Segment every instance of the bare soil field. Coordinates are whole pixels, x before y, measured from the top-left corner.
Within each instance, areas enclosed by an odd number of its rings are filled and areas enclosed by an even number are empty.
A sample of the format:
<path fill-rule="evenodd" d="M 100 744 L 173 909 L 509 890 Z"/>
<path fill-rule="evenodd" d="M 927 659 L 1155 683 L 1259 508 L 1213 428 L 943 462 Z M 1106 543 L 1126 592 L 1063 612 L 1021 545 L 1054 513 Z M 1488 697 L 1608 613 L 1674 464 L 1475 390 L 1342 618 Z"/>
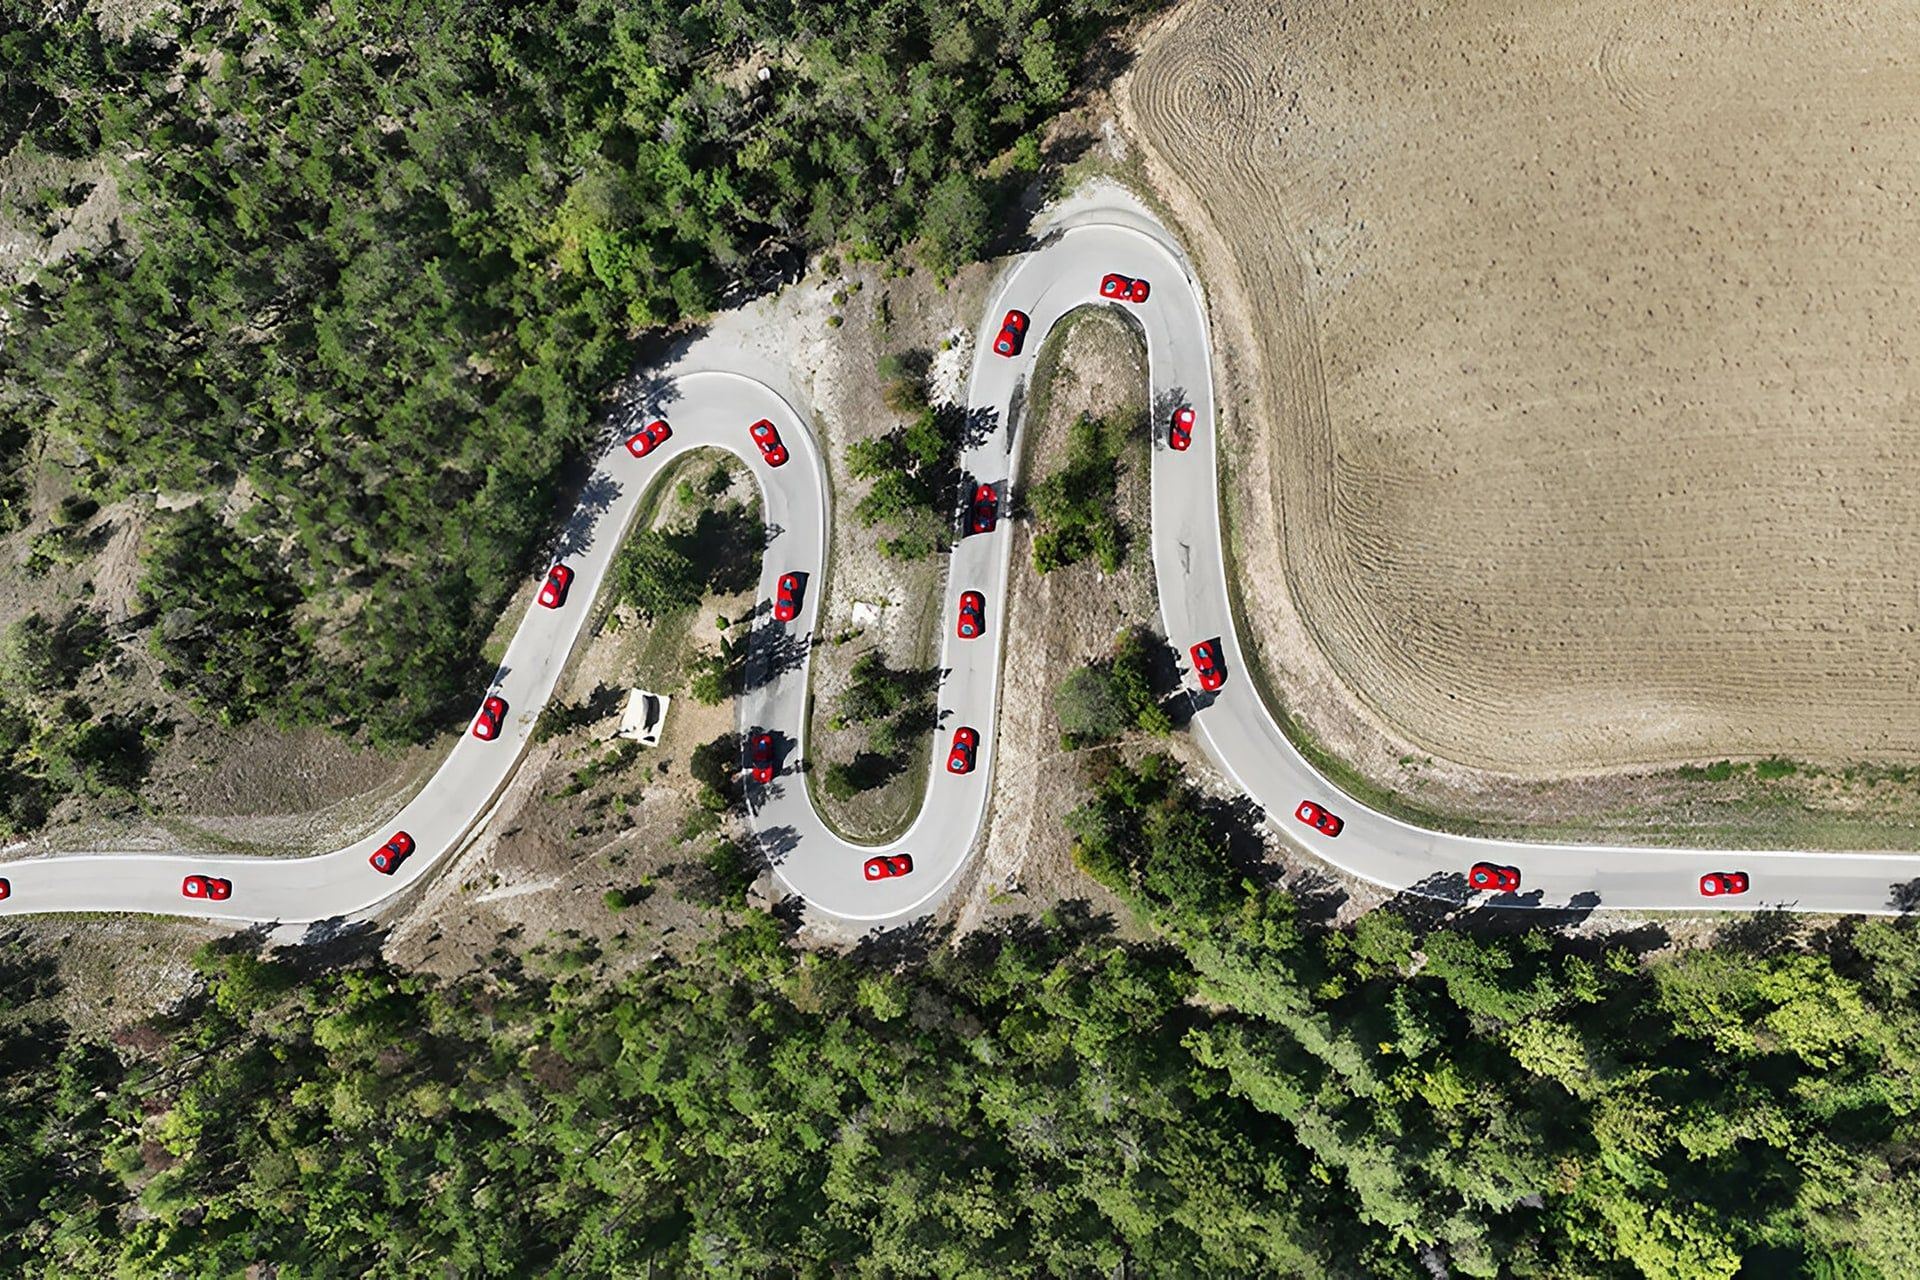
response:
<path fill-rule="evenodd" d="M 1280 584 L 1241 597 L 1276 695 L 1313 737 L 1389 788 L 1486 798 L 1520 822 L 1572 811 L 1643 809 L 1654 797 L 1619 792 L 1620 776 L 1690 761 L 1778 755 L 1827 766 L 1793 803 L 1857 791 L 1842 762 L 1920 757 L 1920 402 L 1915 117 L 1920 29 L 1895 5 L 1574 3 L 1552 6 L 1470 0 L 1413 10 L 1375 0 L 1278 9 L 1234 0 L 1188 5 L 1149 29 L 1116 103 L 1202 266 L 1220 355 L 1233 549 L 1241 580 Z M 1740 778 L 1661 774 L 1679 793 Z"/>

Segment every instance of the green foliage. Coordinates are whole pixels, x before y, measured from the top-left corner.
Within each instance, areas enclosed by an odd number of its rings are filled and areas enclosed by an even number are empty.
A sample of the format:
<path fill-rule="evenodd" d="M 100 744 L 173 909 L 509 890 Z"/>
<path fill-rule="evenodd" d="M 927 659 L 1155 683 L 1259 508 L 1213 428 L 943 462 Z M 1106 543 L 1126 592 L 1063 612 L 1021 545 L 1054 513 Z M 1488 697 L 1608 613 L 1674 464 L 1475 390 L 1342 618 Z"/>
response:
<path fill-rule="evenodd" d="M 1616 938 L 1604 964 L 1588 958 L 1594 943 L 1440 918 L 1431 904 L 1380 908 L 1345 927 L 1322 920 L 1227 856 L 1252 830 L 1196 793 L 1167 759 L 1106 760 L 1073 823 L 1079 857 L 1132 904 L 1150 941 L 1118 943 L 1104 922 L 1069 908 L 936 944 L 929 955 L 789 948 L 780 922 L 745 906 L 758 858 L 728 841 L 706 843 L 684 885 L 731 922 L 696 951 L 609 956 L 577 938 L 453 983 L 406 974 L 376 959 L 333 970 L 317 957 L 258 957 L 238 938 L 196 956 L 201 981 L 166 1015 L 90 1043 L 63 1024 L 50 973 L 0 947 L 0 1047 L 9 1105 L 0 1108 L 0 1218 L 13 1268 L 27 1274 L 241 1274 L 261 1258 L 298 1258 L 305 1272 L 408 1276 L 428 1257 L 463 1275 L 1015 1275 L 1671 1277 L 1797 1275 L 1869 1280 L 1911 1274 L 1920 1258 L 1920 1178 L 1909 1121 L 1920 1107 L 1920 928 L 1907 919 L 1740 933 L 1706 949 L 1639 960 Z M 737 742 L 719 741 L 695 772 L 713 782 L 737 763 Z M 615 912 L 645 897 L 645 887 L 604 895 Z"/>
<path fill-rule="evenodd" d="M 704 510 L 689 522 L 674 528 L 642 530 L 626 539 L 608 572 L 616 598 L 631 604 L 644 618 L 655 619 L 694 607 L 709 594 L 731 594 L 753 584 L 766 534 L 756 514 L 735 503 Z"/>
<path fill-rule="evenodd" d="M 690 774 L 703 788 L 703 803 L 716 813 L 739 800 L 739 773 L 742 767 L 743 742 L 737 733 L 727 733 L 695 747 L 690 756 Z"/>
<path fill-rule="evenodd" d="M 110 652 L 103 624 L 90 611 L 77 607 L 70 609 L 55 623 L 36 610 L 0 633 L 0 685 L 10 694 L 29 700 L 43 700 L 58 692 L 72 689 L 80 674 Z"/>
<path fill-rule="evenodd" d="M 835 728 L 863 724 L 868 727 L 866 750 L 858 752 L 851 761 L 830 763 L 821 779 L 824 791 L 833 799 L 844 801 L 857 794 L 880 787 L 907 767 L 911 753 L 922 744 L 935 723 L 934 691 L 938 681 L 934 672 L 909 672 L 890 668 L 879 651 L 868 651 L 856 659 L 850 670 L 848 687 L 839 695 Z"/>
<path fill-rule="evenodd" d="M 555 697 L 540 713 L 531 736 L 534 743 L 543 743 L 594 724 L 610 715 L 621 698 L 621 691 L 598 682 L 592 691 L 578 703 L 564 703 Z"/>
<path fill-rule="evenodd" d="M 952 538 L 952 500 L 959 482 L 957 466 L 965 414 L 954 407 L 937 408 L 929 404 L 924 381 L 927 365 L 922 353 L 892 354 L 881 358 L 878 370 L 884 382 L 883 398 L 896 411 L 912 419 L 881 436 L 855 442 L 846 454 L 849 473 L 870 486 L 854 508 L 856 517 L 866 526 L 886 525 L 892 532 L 879 544 L 883 553 L 899 559 L 916 559 L 946 548 Z"/>
<path fill-rule="evenodd" d="M 703 861 L 707 882 L 708 894 L 705 900 L 712 905 L 736 911 L 745 910 L 749 890 L 759 871 L 759 864 L 750 852 L 732 840 L 722 839 L 712 843 Z"/>
<path fill-rule="evenodd" d="M 746 635 L 735 637 L 722 637 L 717 650 L 710 653 L 704 652 L 691 662 L 690 694 L 701 705 L 712 706 L 738 694 L 743 686 L 747 662 L 750 652 L 750 640 Z"/>
<path fill-rule="evenodd" d="M 1060 468 L 1040 480 L 1026 496 L 1038 528 L 1032 545 L 1035 571 L 1043 574 L 1092 556 L 1106 574 L 1117 571 L 1124 559 L 1126 536 L 1116 505 L 1116 485 L 1125 448 L 1126 414 L 1099 420 L 1084 414 L 1069 429 L 1067 456 Z"/>
<path fill-rule="evenodd" d="M 696 606 L 705 595 L 705 585 L 692 558 L 679 548 L 679 540 L 667 531 L 648 529 L 631 536 L 621 548 L 609 573 L 617 597 L 633 605 L 643 618 L 653 619 Z"/>
<path fill-rule="evenodd" d="M 168 612 L 189 609 L 158 642 L 173 676 L 230 721 L 257 716 L 368 729 L 380 740 L 422 740 L 464 707 L 481 644 L 551 534 L 568 466 L 598 444 L 597 398 L 630 364 L 635 333 L 697 316 L 796 252 L 842 243 L 886 253 L 917 242 L 943 264 L 978 254 L 1023 178 L 986 174 L 1058 110 L 1080 55 L 1138 0 L 1002 0 L 964 14 L 921 0 L 862 0 L 838 6 L 742 6 L 727 0 L 500 4 L 466 0 L 372 0 L 350 5 L 145 6 L 130 35 L 103 28 L 100 6 L 0 0 L 0 155 L 22 148 L 107 162 L 124 211 L 117 239 L 73 254 L 0 298 L 0 451 L 10 463 L 30 437 L 82 460 L 80 482 L 100 499 L 153 490 L 224 496 L 245 481 L 244 527 L 213 549 L 218 584 L 239 590 L 233 638 L 216 634 L 223 605 L 207 590 L 183 604 L 183 565 L 158 564 L 147 585 Z M 8 220 L 52 236 L 85 187 L 23 197 Z M 922 554 L 940 539 L 921 525 L 894 535 L 896 554 Z M 35 547 L 34 564 L 50 568 L 74 549 L 58 530 Z M 0 491 L 0 526 L 20 523 L 18 485 Z"/>
<path fill-rule="evenodd" d="M 1110 741 L 1124 731 L 1129 723 L 1126 710 L 1117 694 L 1109 671 L 1102 667 L 1090 665 L 1075 669 L 1064 678 L 1055 696 L 1055 710 L 1063 731 L 1063 742 L 1068 749 Z"/>
<path fill-rule="evenodd" d="M 140 586 L 141 601 L 158 619 L 150 638 L 168 686 L 182 692 L 226 723 L 241 723 L 267 710 L 284 710 L 295 689 L 311 688 L 318 667 L 309 637 L 296 630 L 291 612 L 301 595 L 272 546 L 227 526 L 202 504 L 179 513 L 155 530 L 142 556 L 146 571 Z"/>
<path fill-rule="evenodd" d="M 1113 650 L 1105 661 L 1088 664 L 1067 675 L 1055 695 L 1055 710 L 1062 727 L 1063 746 L 1069 751 L 1110 741 L 1129 728 L 1157 736 L 1171 732 L 1172 719 L 1161 703 L 1154 659 L 1159 640 L 1143 628 L 1130 628 L 1117 636 Z"/>
<path fill-rule="evenodd" d="M 98 714 L 88 700 L 74 692 L 81 679 L 112 651 L 103 626 L 90 610 L 76 605 L 54 622 L 35 611 L 0 633 L 0 836 L 21 836 L 36 830 L 64 795 L 84 795 L 114 799 L 116 807 L 129 808 L 149 769 L 153 745 L 167 730 L 154 722 L 154 708 Z"/>
<path fill-rule="evenodd" d="M 892 670 L 878 651 L 868 651 L 856 659 L 849 672 L 849 684 L 839 697 L 839 715 L 848 722 L 859 723 L 892 715 L 906 702 L 914 687 L 913 673 Z"/>

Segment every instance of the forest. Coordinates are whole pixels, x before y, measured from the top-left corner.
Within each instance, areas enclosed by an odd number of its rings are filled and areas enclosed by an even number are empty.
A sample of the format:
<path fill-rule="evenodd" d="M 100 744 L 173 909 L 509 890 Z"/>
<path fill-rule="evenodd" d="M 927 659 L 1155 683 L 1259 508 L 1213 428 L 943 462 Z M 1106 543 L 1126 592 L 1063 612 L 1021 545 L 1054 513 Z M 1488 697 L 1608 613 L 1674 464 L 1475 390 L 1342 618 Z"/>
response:
<path fill-rule="evenodd" d="M 272 1261 L 281 1275 L 1176 1276 L 1908 1277 L 1920 1273 L 1920 1169 L 1915 1169 L 1920 941 L 1912 920 L 1855 920 L 1811 928 L 1771 915 L 1724 926 L 1714 949 L 1673 948 L 1656 925 L 1616 933 L 1554 932 L 1470 910 L 1448 918 L 1412 896 L 1341 924 L 1334 893 L 1273 883 L 1250 814 L 1200 793 L 1165 756 L 1132 761 L 1088 751 L 1090 795 L 1072 819 L 1080 864 L 1124 898 L 1136 929 L 1073 903 L 963 937 L 894 935 L 842 954 L 795 949 L 782 921 L 731 900 L 725 926 L 692 958 L 648 957 L 653 939 L 497 951 L 469 978 L 444 981 L 395 970 L 364 945 L 262 954 L 246 936 L 202 951 L 197 982 L 170 1011 L 102 1036 L 79 1033 L 52 1012 L 50 969 L 16 944 L 0 954 L 5 1105 L 0 1111 L 0 1256 L 9 1275 L 233 1275 Z"/>
<path fill-rule="evenodd" d="M 144 570 L 152 642 L 173 683 L 214 716 L 326 725 L 386 744 L 430 737 L 469 701 L 477 653 L 509 594 L 538 568 L 580 459 L 599 447 L 605 395 L 657 334 L 788 278 L 819 248 L 862 257 L 899 253 L 936 272 L 974 259 L 993 243 L 1005 206 L 1042 177 L 1041 131 L 1065 103 L 1090 49 L 1146 0 L 846 0 L 741 4 L 731 0 L 358 0 L 196 0 L 150 7 L 132 30 L 104 30 L 95 5 L 0 0 L 0 159 L 73 162 L 84 177 L 43 187 L 9 211 L 50 243 L 104 181 L 120 204 L 109 242 L 65 253 L 0 293 L 0 451 L 60 457 L 73 485 L 98 502 L 146 491 L 227 503 L 206 557 L 179 554 L 211 532 L 191 511 L 157 530 Z M 17 479 L 0 514 L 20 519 Z"/>

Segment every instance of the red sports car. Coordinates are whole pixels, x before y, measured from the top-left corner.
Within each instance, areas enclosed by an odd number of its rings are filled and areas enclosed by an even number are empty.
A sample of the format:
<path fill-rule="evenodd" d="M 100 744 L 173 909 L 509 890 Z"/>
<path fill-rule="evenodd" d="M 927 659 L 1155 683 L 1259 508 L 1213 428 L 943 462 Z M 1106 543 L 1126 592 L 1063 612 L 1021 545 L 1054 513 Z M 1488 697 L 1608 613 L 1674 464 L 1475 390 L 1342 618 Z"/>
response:
<path fill-rule="evenodd" d="M 997 522 L 997 492 L 992 484 L 982 484 L 977 489 L 971 505 L 970 522 L 971 531 L 976 534 L 989 533 L 995 529 Z"/>
<path fill-rule="evenodd" d="M 1749 876 L 1743 872 L 1716 872 L 1703 875 L 1699 883 L 1700 893 L 1705 896 L 1717 896 L 1744 894 L 1749 888 Z"/>
<path fill-rule="evenodd" d="M 636 457 L 645 457 L 650 451 L 671 437 L 671 429 L 664 420 L 654 420 L 646 425 L 636 434 L 627 440 L 626 447 Z"/>
<path fill-rule="evenodd" d="M 189 898 L 216 901 L 224 901 L 231 897 L 232 887 L 229 880 L 196 874 L 187 876 L 183 881 L 182 890 L 183 895 Z"/>
<path fill-rule="evenodd" d="M 913 870 L 913 863 L 910 854 L 902 853 L 888 856 L 878 856 L 867 860 L 864 866 L 864 875 L 869 882 L 907 875 Z"/>
<path fill-rule="evenodd" d="M 773 616 L 780 622 L 792 622 L 797 616 L 801 586 L 801 579 L 797 573 L 786 573 L 779 578 Z"/>
<path fill-rule="evenodd" d="M 1334 837 L 1339 835 L 1344 825 L 1343 819 L 1326 811 L 1312 802 L 1302 800 L 1295 812 L 1297 820 L 1314 828 L 1325 836 Z"/>
<path fill-rule="evenodd" d="M 1019 353 L 1023 345 L 1024 337 L 1028 324 L 1027 314 L 1017 310 L 1010 310 L 1004 318 L 1002 327 L 994 343 L 995 352 L 1004 357 L 1012 357 Z"/>
<path fill-rule="evenodd" d="M 964 591 L 959 600 L 959 614 L 956 630 L 957 637 L 965 639 L 976 638 L 984 632 L 984 601 L 981 593 L 974 591 Z"/>
<path fill-rule="evenodd" d="M 369 863 L 375 870 L 388 875 L 393 874 L 402 861 L 413 852 L 415 845 L 413 838 L 405 831 L 396 832 L 387 843 L 370 856 Z"/>
<path fill-rule="evenodd" d="M 0 900 L 4 900 L 10 897 L 11 890 L 9 881 L 4 878 L 0 878 Z"/>
<path fill-rule="evenodd" d="M 1176 451 L 1185 451 L 1190 447 L 1193 427 L 1196 419 L 1195 411 L 1189 406 L 1183 406 L 1174 412 L 1169 429 L 1169 447 Z"/>
<path fill-rule="evenodd" d="M 551 568 L 539 592 L 538 601 L 542 606 L 552 609 L 560 607 L 564 602 L 574 573 L 569 566 L 559 562 Z"/>
<path fill-rule="evenodd" d="M 753 781 L 763 784 L 770 783 L 775 774 L 775 755 L 773 734 L 766 732 L 752 734 L 750 741 L 750 770 Z"/>
<path fill-rule="evenodd" d="M 768 466 L 777 467 L 784 464 L 788 457 L 788 453 L 771 421 L 767 419 L 761 419 L 751 425 L 750 433 Z"/>
<path fill-rule="evenodd" d="M 1101 297 L 1113 300 L 1123 300 L 1141 304 L 1149 297 L 1150 286 L 1147 281 L 1134 279 L 1115 273 L 1111 273 L 1102 278 L 1100 289 Z"/>
<path fill-rule="evenodd" d="M 1220 662 L 1217 645 L 1209 640 L 1192 645 L 1190 652 L 1199 681 L 1204 691 L 1215 691 L 1221 688 L 1224 682 L 1224 672 Z"/>
<path fill-rule="evenodd" d="M 503 699 L 497 696 L 489 696 L 483 701 L 483 706 L 472 727 L 472 734 L 477 738 L 489 741 L 497 738 L 507 707 Z"/>
<path fill-rule="evenodd" d="M 948 771 L 955 774 L 967 774 L 973 770 L 975 754 L 978 743 L 978 736 L 975 730 L 969 727 L 959 727 L 955 731 L 947 764 Z"/>
<path fill-rule="evenodd" d="M 1474 864 L 1469 870 L 1469 882 L 1473 889 L 1510 893 L 1515 892 L 1520 888 L 1521 878 L 1517 869 L 1482 862 Z"/>

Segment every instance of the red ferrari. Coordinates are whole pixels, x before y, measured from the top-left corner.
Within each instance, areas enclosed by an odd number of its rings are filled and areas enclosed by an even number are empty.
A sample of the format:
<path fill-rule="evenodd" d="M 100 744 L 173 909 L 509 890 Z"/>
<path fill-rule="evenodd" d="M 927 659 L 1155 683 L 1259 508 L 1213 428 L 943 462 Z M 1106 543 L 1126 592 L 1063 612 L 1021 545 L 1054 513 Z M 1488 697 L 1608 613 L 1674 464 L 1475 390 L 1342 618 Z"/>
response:
<path fill-rule="evenodd" d="M 1215 642 L 1205 641 L 1193 645 L 1190 651 L 1198 680 L 1205 691 L 1215 691 L 1221 688 L 1224 682 L 1224 673 Z"/>
<path fill-rule="evenodd" d="M 1004 357 L 1012 357 L 1019 353 L 1023 345 L 1024 337 L 1028 324 L 1027 314 L 1017 310 L 1010 310 L 1004 318 L 1002 327 L 993 345 L 994 351 Z"/>
<path fill-rule="evenodd" d="M 997 492 L 992 484 L 981 484 L 977 489 L 971 505 L 970 522 L 971 532 L 975 534 L 991 533 L 997 525 Z"/>
<path fill-rule="evenodd" d="M 955 731 L 947 764 L 948 771 L 955 774 L 967 774 L 973 770 L 978 740 L 978 733 L 972 727 L 960 727 Z"/>
<path fill-rule="evenodd" d="M 956 633 L 959 638 L 967 639 L 976 638 L 984 632 L 984 600 L 980 592 L 970 590 L 962 593 L 959 602 L 959 615 L 956 627 Z"/>
<path fill-rule="evenodd" d="M 182 887 L 183 896 L 193 899 L 217 901 L 224 901 L 231 897 L 232 889 L 231 883 L 225 879 L 195 874 L 185 877 Z"/>
<path fill-rule="evenodd" d="M 393 874 L 401 862 L 415 849 L 415 841 L 406 831 L 397 832 L 388 842 L 370 856 L 369 863 L 375 870 L 387 875 Z"/>
<path fill-rule="evenodd" d="M 775 619 L 781 622 L 791 622 L 797 617 L 801 584 L 800 576 L 795 573 L 782 574 L 778 582 L 774 611 Z"/>
<path fill-rule="evenodd" d="M 1313 802 L 1302 800 L 1295 812 L 1297 820 L 1312 827 L 1327 837 L 1334 837 L 1339 835 L 1344 825 L 1343 819 L 1326 811 Z"/>
<path fill-rule="evenodd" d="M 1174 412 L 1169 429 L 1169 447 L 1176 451 L 1186 451 L 1191 445 L 1192 431 L 1196 418 L 1194 410 L 1188 406 L 1183 406 Z"/>
<path fill-rule="evenodd" d="M 868 859 L 864 865 L 864 875 L 869 882 L 907 875 L 913 870 L 913 863 L 910 854 L 901 853 L 893 855 L 879 856 Z"/>
<path fill-rule="evenodd" d="M 671 429 L 664 420 L 654 420 L 646 425 L 636 434 L 626 441 L 626 448 L 636 457 L 645 457 L 650 451 L 671 437 Z"/>
<path fill-rule="evenodd" d="M 488 741 L 497 739 L 507 707 L 503 699 L 497 696 L 488 696 L 483 703 L 483 707 L 473 723 L 471 733 L 477 738 Z"/>
<path fill-rule="evenodd" d="M 775 773 L 775 753 L 773 735 L 767 732 L 753 734 L 750 740 L 750 773 L 755 783 L 766 784 L 771 782 Z"/>
<path fill-rule="evenodd" d="M 1469 882 L 1473 889 L 1509 893 L 1515 892 L 1520 888 L 1521 878 L 1517 869 L 1483 862 L 1474 864 L 1469 870 Z"/>
<path fill-rule="evenodd" d="M 775 427 L 769 419 L 761 419 L 751 425 L 750 433 L 768 466 L 775 467 L 783 465 L 788 458 L 788 452 L 783 444 Z"/>
<path fill-rule="evenodd" d="M 538 600 L 541 605 L 550 609 L 556 609 L 564 603 L 573 575 L 573 570 L 562 562 L 551 568 L 539 592 Z"/>

